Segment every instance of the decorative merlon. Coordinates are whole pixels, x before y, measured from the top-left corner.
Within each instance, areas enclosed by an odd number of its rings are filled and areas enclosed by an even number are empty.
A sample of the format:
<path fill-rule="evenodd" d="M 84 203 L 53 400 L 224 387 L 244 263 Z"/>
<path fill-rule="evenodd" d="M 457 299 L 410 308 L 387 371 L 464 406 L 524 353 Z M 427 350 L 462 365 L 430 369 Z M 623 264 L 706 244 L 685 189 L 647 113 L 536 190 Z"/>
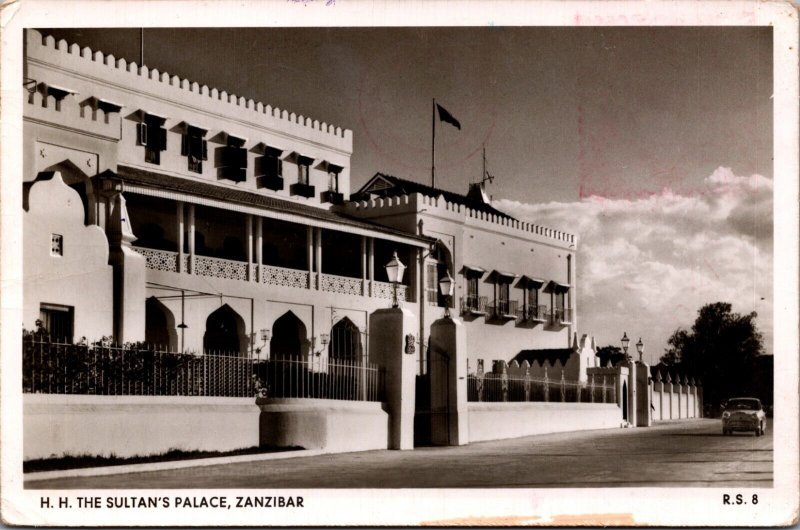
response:
<path fill-rule="evenodd" d="M 447 213 L 464 216 L 469 219 L 510 228 L 514 230 L 553 239 L 569 244 L 576 245 L 577 237 L 573 234 L 527 222 L 473 209 L 466 206 L 448 201 L 443 196 L 435 197 L 429 197 L 420 193 L 413 193 L 391 197 L 377 198 L 361 201 L 349 201 L 344 208 L 350 213 L 356 215 L 360 212 L 368 212 L 372 210 L 384 210 L 409 206 L 419 205 L 427 209 L 437 208 L 441 213 Z"/>
<path fill-rule="evenodd" d="M 155 69 L 151 69 L 144 65 L 139 66 L 136 62 L 128 62 L 122 58 L 116 59 L 114 55 L 92 50 L 88 47 L 80 48 L 76 43 L 70 44 L 64 39 L 57 41 L 50 35 L 44 36 L 36 30 L 28 29 L 28 57 L 38 58 L 49 53 L 73 56 L 87 64 L 107 66 L 109 71 L 123 72 L 140 79 L 169 86 L 182 91 L 226 103 L 238 110 L 248 110 L 257 115 L 265 115 L 280 120 L 352 142 L 352 131 L 282 109 L 216 89 Z M 64 64 L 63 60 L 54 60 L 58 65 Z M 154 87 L 152 89 L 163 91 L 163 87 Z"/>

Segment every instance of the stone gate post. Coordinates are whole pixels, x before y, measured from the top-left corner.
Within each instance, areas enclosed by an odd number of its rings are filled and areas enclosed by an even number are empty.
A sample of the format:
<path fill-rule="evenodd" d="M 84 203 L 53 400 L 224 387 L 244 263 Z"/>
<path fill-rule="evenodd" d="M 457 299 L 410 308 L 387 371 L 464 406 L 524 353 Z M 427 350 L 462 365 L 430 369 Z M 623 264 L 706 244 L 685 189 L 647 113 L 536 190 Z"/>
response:
<path fill-rule="evenodd" d="M 414 426 L 417 346 L 414 333 L 418 328 L 416 319 L 410 311 L 400 308 L 389 308 L 378 310 L 371 314 L 369 322 L 369 360 L 385 368 L 385 399 L 389 415 L 389 432 L 388 449 L 414 449 Z"/>
<path fill-rule="evenodd" d="M 637 395 L 636 402 L 636 409 L 634 425 L 638 427 L 648 427 L 652 425 L 652 420 L 651 397 L 649 381 L 649 366 L 645 363 L 641 361 L 636 361 L 634 365 Z"/>
<path fill-rule="evenodd" d="M 445 377 L 439 377 L 435 374 L 431 373 L 431 381 L 447 381 L 447 388 L 443 389 L 431 387 L 431 405 L 438 404 L 441 400 L 448 412 L 449 445 L 464 445 L 469 443 L 467 393 L 467 365 L 466 332 L 463 324 L 458 318 L 443 318 L 434 322 L 431 326 L 430 343 L 431 355 L 441 355 L 450 360 L 446 363 L 438 363 L 430 365 L 432 370 L 436 367 L 447 368 L 448 372 Z M 438 440 L 432 440 L 435 445 Z"/>

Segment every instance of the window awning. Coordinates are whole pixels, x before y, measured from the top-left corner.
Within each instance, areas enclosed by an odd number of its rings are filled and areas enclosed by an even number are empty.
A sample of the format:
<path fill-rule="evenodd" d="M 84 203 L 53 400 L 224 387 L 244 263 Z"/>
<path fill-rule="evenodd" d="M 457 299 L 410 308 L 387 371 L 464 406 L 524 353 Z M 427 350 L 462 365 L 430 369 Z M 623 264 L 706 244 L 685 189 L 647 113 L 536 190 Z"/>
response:
<path fill-rule="evenodd" d="M 518 277 L 518 275 L 514 273 L 510 272 L 497 270 L 492 270 L 491 276 L 496 282 L 501 283 L 510 283 Z"/>
<path fill-rule="evenodd" d="M 337 174 L 341 172 L 344 168 L 341 166 L 330 162 L 325 160 L 321 160 L 316 166 L 316 168 L 327 172 L 337 173 Z"/>
<path fill-rule="evenodd" d="M 462 274 L 472 277 L 482 277 L 487 271 L 480 267 L 468 265 L 463 265 L 462 270 Z"/>
<path fill-rule="evenodd" d="M 102 110 L 107 113 L 120 112 L 124 105 L 104 99 L 99 98 L 92 96 L 85 100 L 82 104 L 87 105 L 94 109 L 98 109 Z"/>
<path fill-rule="evenodd" d="M 146 116 L 160 120 L 162 125 L 168 118 L 168 117 L 155 113 L 145 109 L 139 109 L 133 113 L 137 120 L 144 123 Z"/>
<path fill-rule="evenodd" d="M 524 288 L 532 289 L 540 289 L 546 281 L 532 276 L 522 275 L 519 281 L 519 285 Z"/>
<path fill-rule="evenodd" d="M 172 129 L 175 132 L 179 132 L 183 134 L 187 134 L 190 131 L 199 133 L 203 138 L 207 133 L 209 128 L 205 127 L 195 124 L 191 124 L 187 122 L 183 121 L 176 126 Z"/>
<path fill-rule="evenodd" d="M 247 143 L 247 138 L 243 136 L 236 134 L 232 134 L 226 131 L 221 131 L 216 135 L 209 140 L 216 143 L 225 144 L 232 144 L 238 147 L 243 147 L 245 143 Z"/>
<path fill-rule="evenodd" d="M 272 156 L 280 158 L 285 150 L 281 147 L 280 147 L 262 142 L 259 142 L 253 149 L 256 151 L 268 156 Z"/>
<path fill-rule="evenodd" d="M 569 291 L 571 285 L 553 281 L 551 280 L 548 284 L 548 290 L 557 294 L 561 293 L 565 293 Z"/>

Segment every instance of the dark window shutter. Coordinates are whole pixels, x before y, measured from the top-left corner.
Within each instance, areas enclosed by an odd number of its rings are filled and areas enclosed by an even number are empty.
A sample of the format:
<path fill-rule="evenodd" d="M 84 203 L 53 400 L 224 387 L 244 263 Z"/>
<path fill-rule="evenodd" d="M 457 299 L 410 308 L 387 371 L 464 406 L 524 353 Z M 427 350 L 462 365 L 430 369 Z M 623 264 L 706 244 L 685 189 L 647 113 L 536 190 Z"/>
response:
<path fill-rule="evenodd" d="M 247 153 L 246 149 L 242 148 L 231 148 L 233 152 L 232 151 L 232 156 L 231 165 L 240 168 L 246 168 L 248 164 L 247 157 Z"/>
<path fill-rule="evenodd" d="M 181 151 L 181 155 L 184 156 L 188 156 L 189 154 L 189 138 L 188 134 L 183 134 L 182 136 Z"/>
<path fill-rule="evenodd" d="M 205 140 L 201 140 L 201 145 L 202 157 L 201 155 L 202 160 L 206 160 L 208 159 L 207 152 L 207 141 Z"/>
<path fill-rule="evenodd" d="M 164 151 L 165 150 L 167 149 L 167 133 L 166 129 L 162 128 L 159 129 L 160 137 L 160 150 Z"/>
<path fill-rule="evenodd" d="M 276 158 L 276 176 L 281 177 L 282 177 L 282 160 Z"/>
<path fill-rule="evenodd" d="M 139 145 L 147 146 L 147 125 L 144 123 L 137 123 L 137 141 Z"/>

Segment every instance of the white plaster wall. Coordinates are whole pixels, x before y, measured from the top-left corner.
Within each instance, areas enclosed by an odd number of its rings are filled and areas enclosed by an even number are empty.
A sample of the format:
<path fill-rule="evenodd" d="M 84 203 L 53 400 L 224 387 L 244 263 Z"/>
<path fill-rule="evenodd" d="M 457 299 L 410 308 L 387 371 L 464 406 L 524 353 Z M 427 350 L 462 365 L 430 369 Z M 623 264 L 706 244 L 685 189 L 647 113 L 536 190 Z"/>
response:
<path fill-rule="evenodd" d="M 323 160 L 344 167 L 339 179 L 341 192 L 347 197 L 350 192 L 350 156 L 352 152 L 352 132 L 286 110 L 278 109 L 225 92 L 223 87 L 209 87 L 95 51 L 48 39 L 45 45 L 39 31 L 27 30 L 28 77 L 76 91 L 78 96 L 67 96 L 71 106 L 91 96 L 109 100 L 124 106 L 119 115 L 113 115 L 114 124 L 106 125 L 78 117 L 74 111 L 57 113 L 51 108 L 40 110 L 33 105 L 25 105 L 25 114 L 43 118 L 58 123 L 66 121 L 77 129 L 97 128 L 102 133 L 119 138 L 118 150 L 114 160 L 122 164 L 158 170 L 241 189 L 245 189 L 325 208 L 331 205 L 318 202 L 320 193 L 327 190 L 327 171 L 316 166 Z M 181 137 L 176 128 L 182 122 L 208 129 L 206 139 L 214 138 L 221 131 L 247 139 L 248 158 L 247 181 L 238 184 L 217 180 L 214 165 L 214 150 L 222 144 L 209 142 L 209 160 L 204 162 L 202 174 L 188 172 L 187 158 L 180 154 Z M 315 186 L 316 198 L 290 197 L 289 186 L 297 181 L 297 166 L 289 160 L 284 163 L 284 190 L 278 192 L 257 188 L 254 172 L 255 157 L 260 155 L 249 150 L 260 142 L 283 149 L 285 157 L 294 152 L 315 158 L 309 173 L 309 183 Z M 158 166 L 144 162 L 144 146 L 137 146 L 135 125 L 138 119 L 130 116 L 139 109 L 168 118 L 164 126 L 168 130 L 167 150 L 161 153 L 161 162 Z"/>
<path fill-rule="evenodd" d="M 307 449 L 319 449 L 329 452 L 343 452 L 386 449 L 388 441 L 388 415 L 382 408 L 381 403 L 309 399 L 259 399 L 260 415 L 260 439 L 262 444 L 285 447 L 298 446 Z"/>
<path fill-rule="evenodd" d="M 480 403 L 472 402 L 468 404 L 469 418 L 469 441 L 473 442 L 521 437 L 537 434 L 599 429 L 619 428 L 622 421 L 622 412 L 619 406 L 615 404 L 567 403 Z"/>
<path fill-rule="evenodd" d="M 173 449 L 226 451 L 257 446 L 259 442 L 258 418 L 259 410 L 252 398 L 191 397 L 177 396 L 104 396 L 25 394 L 23 398 L 23 451 L 25 460 L 71 455 L 94 455 L 123 457 L 159 454 Z"/>
<path fill-rule="evenodd" d="M 56 172 L 50 179 L 37 182 L 30 189 L 29 210 L 23 214 L 23 261 L 25 273 L 23 283 L 23 326 L 27 329 L 34 329 L 41 302 L 74 306 L 74 337 L 86 336 L 90 341 L 112 333 L 113 293 L 112 267 L 108 265 L 108 243 L 102 228 L 84 225 L 84 210 L 79 194 L 63 183 L 60 174 Z M 51 256 L 51 236 L 54 232 L 63 236 L 63 256 Z"/>

